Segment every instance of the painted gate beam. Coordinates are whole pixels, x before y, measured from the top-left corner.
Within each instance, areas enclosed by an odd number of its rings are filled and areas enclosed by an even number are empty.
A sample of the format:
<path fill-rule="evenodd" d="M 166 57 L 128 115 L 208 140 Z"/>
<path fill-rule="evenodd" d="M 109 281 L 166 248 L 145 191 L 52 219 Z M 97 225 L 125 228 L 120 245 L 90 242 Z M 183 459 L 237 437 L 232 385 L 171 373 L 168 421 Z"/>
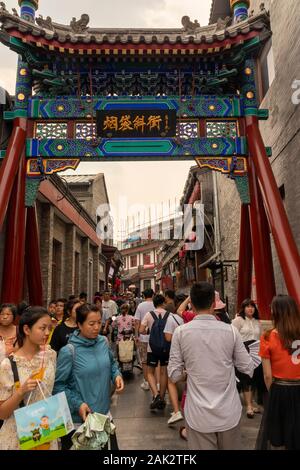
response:
<path fill-rule="evenodd" d="M 28 118 L 37 119 L 67 119 L 90 118 L 92 113 L 95 118 L 97 110 L 112 110 L 116 109 L 120 110 L 155 109 L 159 110 L 172 109 L 177 110 L 178 117 L 205 118 L 240 117 L 244 116 L 244 98 L 233 95 L 226 95 L 221 97 L 216 95 L 203 95 L 201 96 L 169 96 L 165 97 L 157 96 L 141 96 L 95 97 L 92 99 L 88 97 L 77 98 L 68 96 L 62 96 L 51 99 L 33 98 L 29 100 L 28 112 L 27 114 Z M 261 109 L 257 111 L 259 119 L 268 119 L 268 110 Z M 5 119 L 13 119 L 14 114 L 11 110 L 4 113 Z"/>
<path fill-rule="evenodd" d="M 242 137 L 234 138 L 222 138 L 174 139 L 159 138 L 143 139 L 144 138 L 136 139 L 102 139 L 93 141 L 85 139 L 27 139 L 26 150 L 26 156 L 29 158 L 36 157 L 51 158 L 79 158 L 83 161 L 93 161 L 97 160 L 102 161 L 119 157 L 123 157 L 125 162 L 128 157 L 137 157 L 135 159 L 156 157 L 160 159 L 170 160 L 183 159 L 192 160 L 196 156 L 218 156 L 247 155 L 247 145 L 246 138 Z"/>

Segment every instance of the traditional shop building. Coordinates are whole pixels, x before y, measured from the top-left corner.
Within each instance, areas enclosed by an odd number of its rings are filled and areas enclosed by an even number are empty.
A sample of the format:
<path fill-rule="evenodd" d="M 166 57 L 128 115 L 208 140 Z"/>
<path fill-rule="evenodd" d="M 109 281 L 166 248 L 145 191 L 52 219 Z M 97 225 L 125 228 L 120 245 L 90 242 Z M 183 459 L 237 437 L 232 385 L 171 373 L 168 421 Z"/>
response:
<path fill-rule="evenodd" d="M 141 293 L 146 289 L 152 288 L 155 291 L 159 290 L 159 287 L 157 275 L 158 269 L 157 256 L 157 252 L 161 243 L 160 241 L 142 237 L 142 234 L 145 233 L 145 229 L 142 231 L 136 231 L 134 235 L 129 236 L 124 242 L 124 247 L 121 251 L 123 263 L 123 270 L 121 278 L 122 286 L 122 290 L 126 290 L 131 285 L 135 285 L 137 292 Z"/>
<path fill-rule="evenodd" d="M 272 168 L 297 246 L 300 247 L 300 161 L 299 157 L 300 139 L 300 99 L 293 103 L 292 96 L 300 96 L 296 81 L 300 79 L 300 62 L 298 58 L 300 47 L 299 27 L 300 21 L 299 0 L 291 0 L 287 2 L 265 0 L 263 4 L 260 0 L 251 0 L 249 10 L 251 16 L 268 10 L 273 33 L 261 51 L 257 59 L 257 82 L 258 96 L 261 109 L 270 108 L 270 119 L 260 122 L 260 129 L 266 146 L 272 147 L 272 154 L 269 158 Z M 220 229 L 220 261 L 233 260 L 227 267 L 224 279 L 224 289 L 232 310 L 236 309 L 236 293 L 238 285 L 238 260 L 246 255 L 245 251 L 239 254 L 241 209 L 238 192 L 233 180 L 224 178 L 221 174 L 216 173 L 217 191 L 219 203 Z M 287 289 L 273 237 L 271 238 L 272 255 L 277 293 L 286 293 Z M 220 17 L 224 19 L 230 14 L 230 0 L 213 0 L 210 22 L 215 24 Z M 260 281 L 253 268 L 252 275 L 252 296 L 257 299 L 256 287 Z"/>
<path fill-rule="evenodd" d="M 160 270 L 157 275 L 161 280 L 161 289 L 171 288 L 178 292 L 188 293 L 193 282 L 197 281 L 206 281 L 213 282 L 217 290 L 223 295 L 224 293 L 224 267 L 220 261 L 219 234 L 218 215 L 218 202 L 215 183 L 216 180 L 212 171 L 208 169 L 203 169 L 195 166 L 190 169 L 180 203 L 183 214 L 185 206 L 190 205 L 192 209 L 193 221 L 192 225 L 195 226 L 203 221 L 203 228 L 199 229 L 203 231 L 203 245 L 201 249 L 193 248 L 192 243 L 197 240 L 196 230 L 191 229 L 178 240 L 172 240 L 164 242 L 160 247 L 158 251 L 158 259 L 160 266 Z M 197 214 L 203 204 L 203 212 L 204 218 L 200 220 Z"/>

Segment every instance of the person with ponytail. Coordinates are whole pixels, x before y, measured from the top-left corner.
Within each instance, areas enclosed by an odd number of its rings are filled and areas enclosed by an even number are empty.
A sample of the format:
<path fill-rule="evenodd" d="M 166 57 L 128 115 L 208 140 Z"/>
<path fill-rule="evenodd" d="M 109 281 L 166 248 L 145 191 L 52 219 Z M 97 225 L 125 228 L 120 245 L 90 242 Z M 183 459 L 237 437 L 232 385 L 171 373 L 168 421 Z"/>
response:
<path fill-rule="evenodd" d="M 57 326 L 53 332 L 50 342 L 51 348 L 55 350 L 58 354 L 61 348 L 67 344 L 69 338 L 74 331 L 78 328 L 76 320 L 76 308 L 82 304 L 76 299 L 72 299 L 66 303 L 65 308 L 64 316 L 62 322 Z"/>
<path fill-rule="evenodd" d="M 268 331 L 262 336 L 260 344 L 260 355 L 262 360 L 265 383 L 269 393 L 268 401 L 263 420 L 263 428 L 260 432 L 262 440 L 260 449 L 268 448 L 275 449 L 300 450 L 300 310 L 296 302 L 292 297 L 284 295 L 275 297 L 272 302 L 271 307 L 274 328 Z"/>
<path fill-rule="evenodd" d="M 26 405 L 30 396 L 30 404 L 42 400 L 43 396 L 38 385 L 39 380 L 45 396 L 50 396 L 53 388 L 56 368 L 56 352 L 46 345 L 51 329 L 51 320 L 47 310 L 42 307 L 28 307 L 23 313 L 20 319 L 18 333 L 18 341 L 19 349 L 3 360 L 0 366 L 0 419 L 5 420 L 0 432 L 0 450 L 20 450 L 14 415 L 14 411 L 20 407 Z M 48 445 L 47 449 L 52 450 L 57 450 L 57 441 L 53 441 Z M 15 382 L 12 368 L 16 368 L 19 378 L 19 382 Z"/>

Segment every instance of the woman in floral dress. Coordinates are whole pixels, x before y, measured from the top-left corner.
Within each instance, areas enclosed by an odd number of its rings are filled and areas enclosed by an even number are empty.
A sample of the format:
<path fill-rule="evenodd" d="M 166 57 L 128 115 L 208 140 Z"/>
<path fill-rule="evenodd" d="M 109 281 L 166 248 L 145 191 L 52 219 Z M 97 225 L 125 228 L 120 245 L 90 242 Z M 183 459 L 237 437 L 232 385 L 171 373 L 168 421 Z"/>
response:
<path fill-rule="evenodd" d="M 132 334 L 134 331 L 134 320 L 133 316 L 128 314 L 129 310 L 129 305 L 125 304 L 121 306 L 120 311 L 121 315 L 118 316 L 112 324 L 113 328 L 117 326 L 118 330 L 117 339 L 117 343 L 123 339 L 124 339 L 124 334 Z"/>
<path fill-rule="evenodd" d="M 49 346 L 45 346 L 47 342 L 51 329 L 51 320 L 49 315 L 45 309 L 41 307 L 29 307 L 24 313 L 20 319 L 18 341 L 19 345 L 19 349 L 11 355 L 12 359 L 16 363 L 20 381 L 20 385 L 16 387 L 14 380 L 11 363 L 8 358 L 4 359 L 0 366 L 0 419 L 5 420 L 0 432 L 0 450 L 18 450 L 20 449 L 14 415 L 14 411 L 19 408 L 23 401 L 26 405 L 31 393 L 30 404 L 43 399 L 42 394 L 38 386 L 37 379 L 39 379 L 43 392 L 46 397 L 52 393 L 55 375 L 56 365 L 56 353 Z M 53 441 L 49 445 L 41 446 L 41 450 L 57 450 L 57 441 Z"/>

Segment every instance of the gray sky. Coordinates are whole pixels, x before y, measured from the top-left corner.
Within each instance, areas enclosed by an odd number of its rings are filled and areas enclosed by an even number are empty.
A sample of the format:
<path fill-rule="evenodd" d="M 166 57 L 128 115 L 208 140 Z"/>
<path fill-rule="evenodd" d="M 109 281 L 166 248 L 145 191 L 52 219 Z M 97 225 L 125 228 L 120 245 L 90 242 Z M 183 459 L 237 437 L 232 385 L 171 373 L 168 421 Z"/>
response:
<path fill-rule="evenodd" d="M 91 27 L 120 28 L 124 27 L 167 28 L 181 28 L 181 16 L 188 15 L 193 20 L 197 19 L 204 27 L 208 22 L 211 0 L 106 0 L 40 0 L 40 7 L 38 13 L 44 16 L 51 16 L 54 22 L 68 24 L 74 16 L 79 18 L 82 13 L 89 13 Z M 100 172 L 105 173 L 106 180 L 111 206 L 119 207 L 119 197 L 127 197 L 129 206 L 140 204 L 148 205 L 157 204 L 161 207 L 162 201 L 174 201 L 176 196 L 178 202 L 182 194 L 189 169 L 194 162 L 126 162 L 122 163 L 82 163 L 75 172 L 82 174 L 92 174 Z M 10 93 L 14 93 L 16 66 L 16 54 L 0 44 L 0 85 L 7 89 Z M 5 0 L 7 9 L 18 8 L 18 0 Z M 130 214 L 138 211 L 131 207 Z"/>

